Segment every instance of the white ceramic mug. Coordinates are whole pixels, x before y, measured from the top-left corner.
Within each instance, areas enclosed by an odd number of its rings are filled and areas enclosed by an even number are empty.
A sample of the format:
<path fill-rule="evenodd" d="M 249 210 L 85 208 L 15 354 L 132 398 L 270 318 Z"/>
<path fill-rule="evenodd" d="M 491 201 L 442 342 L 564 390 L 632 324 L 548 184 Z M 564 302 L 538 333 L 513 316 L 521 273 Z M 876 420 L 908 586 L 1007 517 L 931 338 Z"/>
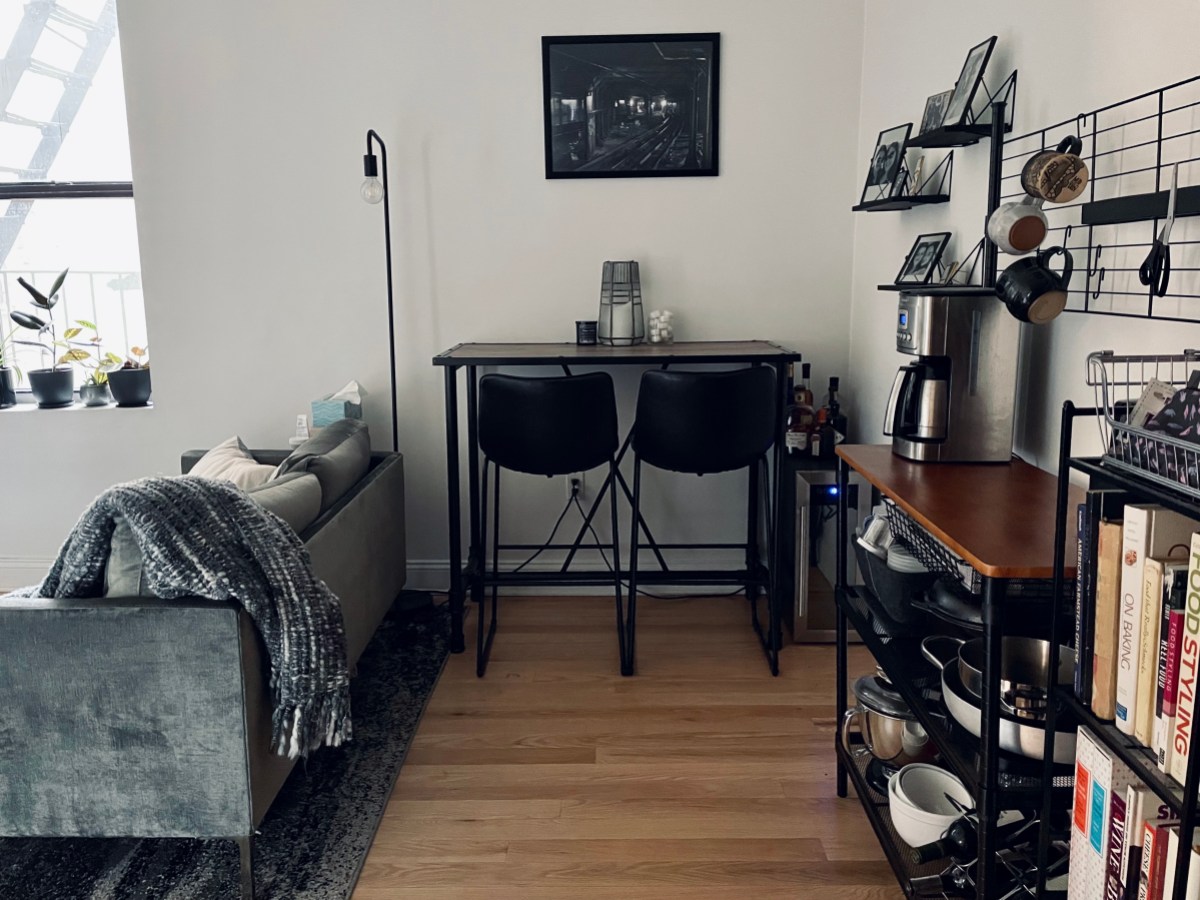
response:
<path fill-rule="evenodd" d="M 1039 197 L 1026 196 L 1023 200 L 1005 203 L 998 207 L 989 218 L 987 225 L 987 236 L 1000 250 L 1008 254 L 1021 255 L 1034 250 L 1041 245 L 1048 232 L 1048 221 L 1041 208 L 1045 200 Z"/>

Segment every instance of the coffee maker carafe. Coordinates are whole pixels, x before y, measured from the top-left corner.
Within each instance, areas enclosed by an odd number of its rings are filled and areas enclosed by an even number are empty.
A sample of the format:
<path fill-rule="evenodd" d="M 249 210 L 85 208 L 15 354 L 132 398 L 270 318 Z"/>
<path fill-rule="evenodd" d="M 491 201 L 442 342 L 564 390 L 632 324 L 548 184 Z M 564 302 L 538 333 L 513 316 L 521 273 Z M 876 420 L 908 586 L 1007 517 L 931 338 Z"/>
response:
<path fill-rule="evenodd" d="M 896 337 L 897 350 L 917 359 L 899 370 L 894 381 L 885 416 L 884 434 L 892 437 L 894 454 L 917 461 L 968 462 L 1007 461 L 1011 458 L 1020 327 L 993 294 L 951 296 L 907 293 L 900 295 Z"/>

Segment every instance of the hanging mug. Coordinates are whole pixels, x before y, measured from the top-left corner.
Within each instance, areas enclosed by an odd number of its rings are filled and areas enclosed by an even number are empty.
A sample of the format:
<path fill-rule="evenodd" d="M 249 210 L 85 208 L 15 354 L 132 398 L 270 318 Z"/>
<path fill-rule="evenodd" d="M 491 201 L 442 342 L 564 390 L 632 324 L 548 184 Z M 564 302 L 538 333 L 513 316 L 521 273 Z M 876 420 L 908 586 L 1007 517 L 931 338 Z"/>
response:
<path fill-rule="evenodd" d="M 1058 316 L 1064 310 L 1067 300 L 1067 293 L 1073 269 L 1073 260 L 1070 252 L 1062 246 L 1055 246 L 1018 260 L 1009 265 L 998 279 L 996 290 L 1013 316 L 1020 320 L 1034 324 L 1045 324 Z M 1048 267 L 1048 259 L 1059 252 L 1064 258 L 1062 274 L 1055 272 Z"/>
<path fill-rule="evenodd" d="M 998 207 L 989 218 L 987 225 L 987 236 L 1000 250 L 1008 254 L 1021 255 L 1036 249 L 1045 238 L 1048 231 L 1048 221 L 1041 208 L 1044 202 L 1044 198 L 1028 196 L 1019 201 L 1010 201 Z"/>
<path fill-rule="evenodd" d="M 1082 142 L 1076 135 L 1070 135 L 1062 140 L 1054 151 L 1044 150 L 1037 153 L 1026 162 L 1021 174 L 1021 184 L 1027 193 L 1053 203 L 1066 203 L 1076 199 L 1083 192 L 1088 180 L 1088 168 L 1079 155 L 1082 149 Z"/>

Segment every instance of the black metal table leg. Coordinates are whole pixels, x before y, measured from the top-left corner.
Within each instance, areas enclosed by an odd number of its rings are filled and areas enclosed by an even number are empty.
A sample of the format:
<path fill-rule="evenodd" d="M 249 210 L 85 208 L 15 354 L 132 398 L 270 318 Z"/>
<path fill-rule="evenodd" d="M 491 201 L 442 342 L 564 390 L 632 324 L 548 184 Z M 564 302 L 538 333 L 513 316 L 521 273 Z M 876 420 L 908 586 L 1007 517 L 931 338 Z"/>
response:
<path fill-rule="evenodd" d="M 837 472 L 838 493 L 836 567 L 835 578 L 837 591 L 844 591 L 848 583 L 847 543 L 848 539 L 848 498 L 849 468 L 844 459 L 839 458 Z M 848 706 L 847 680 L 848 676 L 848 635 L 846 614 L 840 602 L 835 602 L 836 686 L 836 721 L 840 726 Z M 848 795 L 848 774 L 841 756 L 835 752 L 837 763 L 837 795 L 843 798 Z M 835 745 L 840 741 L 840 733 L 835 733 L 834 739 Z"/>
<path fill-rule="evenodd" d="M 978 805 L 980 822 L 976 881 L 977 897 L 986 900 L 998 895 L 994 834 L 1000 812 L 998 799 L 1000 696 L 1004 599 L 1007 587 L 1007 579 L 984 577 L 982 587 L 982 616 L 984 631 L 983 695 L 981 699 L 981 731 L 980 735 L 981 781 Z"/>
<path fill-rule="evenodd" d="M 780 588 L 785 580 L 778 577 L 777 569 L 780 561 L 786 557 L 782 543 L 781 517 L 783 513 L 783 481 L 785 476 L 786 418 L 789 403 L 786 364 L 781 362 L 776 367 L 777 383 L 776 436 L 773 462 L 771 500 L 769 512 L 771 549 L 770 598 L 770 636 L 773 653 L 772 675 L 779 675 L 778 653 L 782 645 L 781 620 L 786 598 L 782 597 Z"/>
<path fill-rule="evenodd" d="M 478 382 L 476 366 L 466 366 L 466 373 L 469 519 L 469 538 L 467 560 L 467 586 L 472 601 L 482 617 L 482 572 L 486 564 L 485 553 L 481 543 L 480 468 L 479 462 L 480 456 L 478 437 Z"/>
<path fill-rule="evenodd" d="M 447 479 L 449 543 L 449 606 L 451 618 L 450 651 L 454 653 L 464 652 L 463 615 L 464 598 L 461 543 L 461 506 L 459 468 L 457 384 L 457 367 L 447 366 L 445 370 L 446 437 L 447 443 Z"/>

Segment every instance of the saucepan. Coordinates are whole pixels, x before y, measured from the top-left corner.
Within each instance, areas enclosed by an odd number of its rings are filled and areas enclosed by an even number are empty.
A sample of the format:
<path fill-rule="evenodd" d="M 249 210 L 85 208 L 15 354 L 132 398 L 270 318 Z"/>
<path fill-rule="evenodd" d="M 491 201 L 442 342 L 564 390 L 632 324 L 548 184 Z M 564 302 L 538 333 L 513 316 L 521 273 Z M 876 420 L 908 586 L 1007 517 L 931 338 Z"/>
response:
<path fill-rule="evenodd" d="M 1016 710 L 1019 716 L 1023 711 L 1044 708 L 1044 696 L 1049 688 L 1050 646 L 1048 641 L 1029 637 L 1007 636 L 1002 639 L 1000 683 L 1001 695 L 1007 706 Z M 956 645 L 959 676 L 964 687 L 977 698 L 983 695 L 983 666 L 985 651 L 983 638 L 966 641 L 956 638 L 944 637 L 945 646 Z M 1059 683 L 1070 684 L 1073 679 L 1075 655 L 1071 648 L 1060 646 Z M 927 652 L 926 657 L 936 664 L 940 664 Z M 1043 703 L 1036 702 L 1039 695 L 1043 696 Z"/>
<path fill-rule="evenodd" d="M 922 641 L 922 652 L 928 660 L 941 669 L 943 699 L 951 715 L 963 728 L 976 737 L 980 737 L 982 716 L 979 698 L 965 687 L 958 664 L 957 639 L 931 635 Z M 1043 759 L 1045 729 L 1042 722 L 1019 717 L 1011 711 L 1006 711 L 1002 706 L 999 719 L 999 745 L 1003 750 L 1036 760 Z M 1053 751 L 1054 763 L 1073 764 L 1075 757 L 1076 725 L 1060 717 L 1056 724 Z M 1060 667 L 1060 682 L 1063 674 Z"/>

